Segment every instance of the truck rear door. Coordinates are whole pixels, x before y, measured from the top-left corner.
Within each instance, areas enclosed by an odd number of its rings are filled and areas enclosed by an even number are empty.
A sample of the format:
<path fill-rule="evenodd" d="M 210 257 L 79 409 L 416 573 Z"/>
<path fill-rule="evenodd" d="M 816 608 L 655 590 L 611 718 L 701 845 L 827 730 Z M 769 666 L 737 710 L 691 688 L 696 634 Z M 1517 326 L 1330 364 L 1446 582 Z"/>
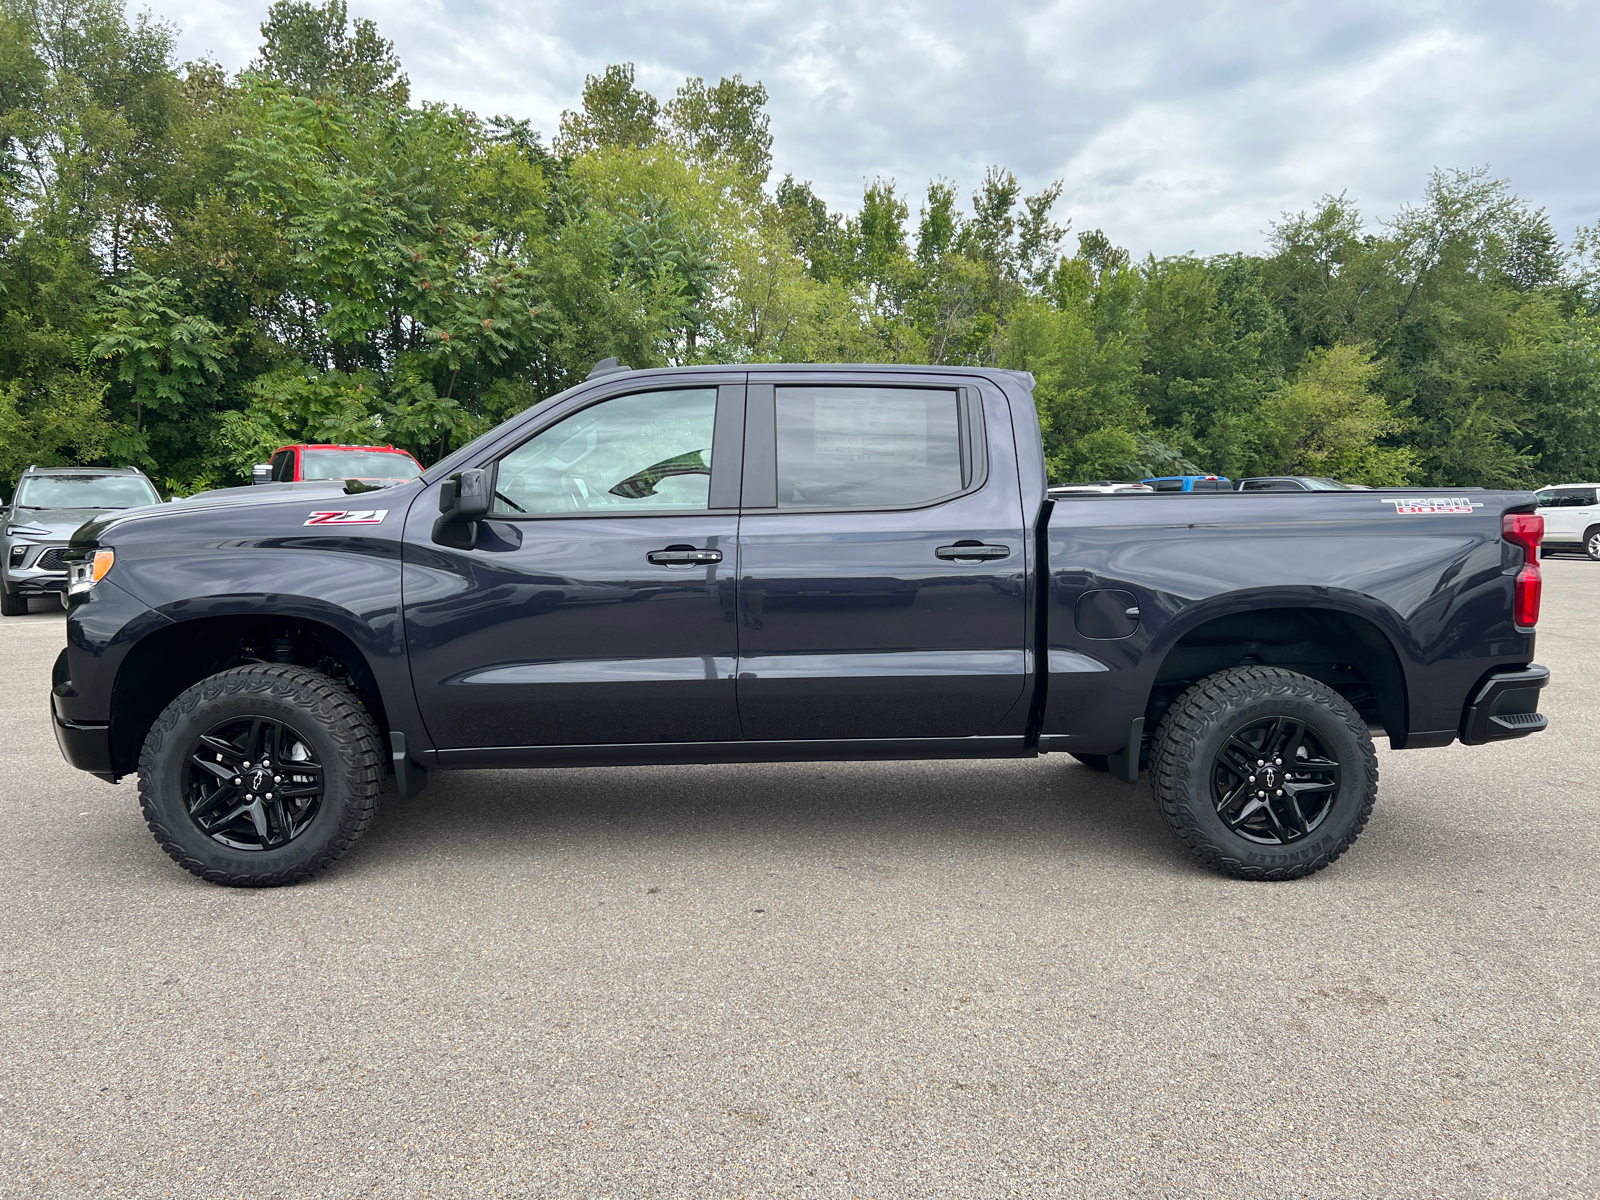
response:
<path fill-rule="evenodd" d="M 991 733 L 1019 704 L 1025 687 L 1026 549 L 1009 411 L 999 392 L 942 378 L 752 374 L 748 391 L 740 532 L 738 701 L 743 735 L 757 740 L 967 737 Z"/>

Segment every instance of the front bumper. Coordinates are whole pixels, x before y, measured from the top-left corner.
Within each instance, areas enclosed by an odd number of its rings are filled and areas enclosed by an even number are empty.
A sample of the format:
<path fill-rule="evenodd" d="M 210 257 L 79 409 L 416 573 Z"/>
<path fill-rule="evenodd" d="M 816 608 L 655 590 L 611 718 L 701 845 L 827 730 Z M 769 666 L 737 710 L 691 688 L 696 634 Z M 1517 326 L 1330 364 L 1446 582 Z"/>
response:
<path fill-rule="evenodd" d="M 72 766 L 114 784 L 120 778 L 113 767 L 110 724 L 94 724 L 70 720 L 62 715 L 63 702 L 77 696 L 68 674 L 68 651 L 63 649 L 54 665 L 51 704 L 52 723 L 58 745 L 66 761 Z"/>
<path fill-rule="evenodd" d="M 1531 664 L 1524 668 L 1492 673 L 1483 683 L 1464 711 L 1460 734 L 1462 744 L 1473 745 L 1522 737 L 1545 730 L 1548 719 L 1537 711 L 1540 692 L 1549 680 L 1549 669 L 1537 664 Z"/>
<path fill-rule="evenodd" d="M 66 592 L 68 577 L 64 564 L 56 566 L 63 557 L 66 547 L 65 543 L 17 543 L 25 547 L 22 563 L 14 567 L 9 564 L 9 557 L 14 544 L 7 544 L 4 577 L 5 591 L 15 595 L 40 596 Z"/>

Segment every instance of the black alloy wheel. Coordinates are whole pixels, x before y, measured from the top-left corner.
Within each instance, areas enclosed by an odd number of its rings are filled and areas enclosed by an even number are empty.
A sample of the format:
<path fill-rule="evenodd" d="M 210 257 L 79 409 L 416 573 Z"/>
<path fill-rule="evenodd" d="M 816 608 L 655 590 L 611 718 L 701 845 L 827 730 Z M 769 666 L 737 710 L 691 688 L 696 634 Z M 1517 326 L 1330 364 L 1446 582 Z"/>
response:
<path fill-rule="evenodd" d="M 323 767 L 315 759 L 310 740 L 279 719 L 261 716 L 245 716 L 218 723 L 193 742 L 185 762 L 182 788 L 189 817 L 204 835 L 234 850 L 257 851 L 284 847 L 311 826 L 323 800 Z"/>
<path fill-rule="evenodd" d="M 1289 845 L 1311 835 L 1325 823 L 1337 801 L 1342 771 L 1334 752 L 1306 721 L 1286 716 L 1274 716 L 1248 723 L 1233 732 L 1215 753 L 1212 770 L 1212 798 L 1222 822 L 1231 832 L 1261 845 Z"/>
<path fill-rule="evenodd" d="M 372 822 L 385 774 L 380 733 L 362 698 L 349 686 L 303 666 L 252 663 L 210 675 L 180 693 L 158 717 L 145 738 L 139 761 L 139 797 L 146 820 L 159 845 L 181 866 L 204 879 L 228 886 L 285 886 L 307 880 L 342 856 Z"/>
<path fill-rule="evenodd" d="M 1199 681 L 1182 693 L 1164 713 L 1151 744 L 1150 772 L 1153 795 L 1163 819 L 1192 852 L 1214 870 L 1245 880 L 1299 879 L 1327 867 L 1351 846 L 1369 819 L 1377 794 L 1377 761 L 1367 723 L 1344 696 L 1324 682 L 1284 668 L 1254 665 L 1229 668 Z"/>

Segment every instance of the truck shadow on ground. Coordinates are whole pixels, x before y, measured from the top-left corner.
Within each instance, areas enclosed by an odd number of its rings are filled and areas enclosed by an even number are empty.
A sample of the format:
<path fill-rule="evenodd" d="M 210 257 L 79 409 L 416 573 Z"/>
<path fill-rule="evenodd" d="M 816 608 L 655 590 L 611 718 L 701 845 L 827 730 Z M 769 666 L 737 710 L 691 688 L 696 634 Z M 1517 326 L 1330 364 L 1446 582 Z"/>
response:
<path fill-rule="evenodd" d="M 630 767 L 509 772 L 435 772 L 423 794 L 408 801 L 387 793 L 377 821 L 357 851 L 363 870 L 427 854 L 492 861 L 538 854 L 543 847 L 558 846 L 565 852 L 627 855 L 667 846 L 704 855 L 758 846 L 768 853 L 869 847 L 879 853 L 941 845 L 991 857 L 1016 855 L 1207 874 L 1179 845 L 1155 812 L 1146 784 L 1121 784 L 1062 755 L 1037 760 Z"/>

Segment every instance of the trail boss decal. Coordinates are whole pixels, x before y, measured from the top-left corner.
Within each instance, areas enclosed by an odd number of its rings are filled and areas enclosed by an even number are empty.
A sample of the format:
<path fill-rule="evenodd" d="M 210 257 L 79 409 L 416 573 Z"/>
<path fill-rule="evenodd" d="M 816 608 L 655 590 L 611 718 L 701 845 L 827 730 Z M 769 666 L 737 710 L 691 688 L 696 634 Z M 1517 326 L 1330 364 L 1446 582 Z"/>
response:
<path fill-rule="evenodd" d="M 389 509 L 373 510 L 323 511 L 311 513 L 304 523 L 305 526 L 358 525 L 381 524 L 386 517 Z"/>
<path fill-rule="evenodd" d="M 1383 502 L 1395 505 L 1395 514 L 1471 514 L 1474 508 L 1483 507 L 1483 503 L 1469 500 L 1463 497 L 1433 497 L 1424 498 L 1387 499 Z"/>

